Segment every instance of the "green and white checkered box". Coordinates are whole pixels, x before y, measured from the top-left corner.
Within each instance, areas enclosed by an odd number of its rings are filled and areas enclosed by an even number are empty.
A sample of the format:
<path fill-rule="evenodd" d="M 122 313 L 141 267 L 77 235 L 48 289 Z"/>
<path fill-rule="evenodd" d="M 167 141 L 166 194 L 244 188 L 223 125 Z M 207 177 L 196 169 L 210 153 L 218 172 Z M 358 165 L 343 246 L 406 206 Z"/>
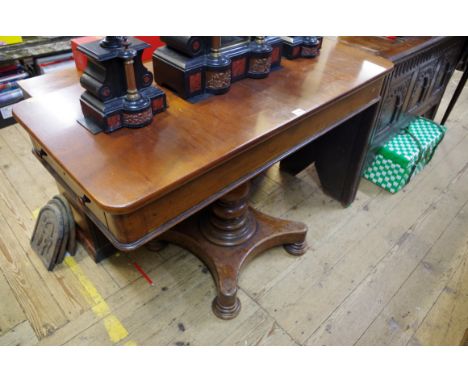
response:
<path fill-rule="evenodd" d="M 374 160 L 364 173 L 364 177 L 370 181 L 392 193 L 395 193 L 404 187 L 414 175 L 421 171 L 430 160 L 437 146 L 444 136 L 446 129 L 445 127 L 423 117 L 416 117 L 402 133 L 396 136 L 380 148 Z"/>

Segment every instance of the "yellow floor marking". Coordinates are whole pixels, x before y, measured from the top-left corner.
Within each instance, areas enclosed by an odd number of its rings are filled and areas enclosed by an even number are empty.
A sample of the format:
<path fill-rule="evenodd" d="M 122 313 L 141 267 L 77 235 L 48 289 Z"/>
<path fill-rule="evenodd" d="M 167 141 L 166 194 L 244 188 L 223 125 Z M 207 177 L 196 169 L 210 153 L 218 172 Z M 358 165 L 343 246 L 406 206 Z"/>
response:
<path fill-rule="evenodd" d="M 40 211 L 40 208 L 36 208 L 38 209 L 35 209 L 32 213 L 34 219 L 37 219 L 38 216 Z"/>
<path fill-rule="evenodd" d="M 83 287 L 85 296 L 91 300 L 93 313 L 94 312 L 98 318 L 103 318 L 103 322 L 110 339 L 114 344 L 122 340 L 128 336 L 128 332 L 117 317 L 111 313 L 110 307 L 99 293 L 91 281 L 87 277 L 79 265 L 72 256 L 66 256 L 64 260 L 65 263 L 76 276 Z"/>
<path fill-rule="evenodd" d="M 69 267 L 78 279 L 84 289 L 86 293 L 85 295 L 90 299 L 93 305 L 92 309 L 97 316 L 101 318 L 105 316 L 110 313 L 110 308 L 102 297 L 97 290 L 93 284 L 87 277 L 84 273 L 81 268 L 72 256 L 66 256 L 64 260 L 65 264 L 69 266 Z"/>
<path fill-rule="evenodd" d="M 116 343 L 126 338 L 129 334 L 125 327 L 124 327 L 120 321 L 115 315 L 112 314 L 104 318 L 104 325 L 112 342 Z"/>
<path fill-rule="evenodd" d="M 91 280 L 89 280 L 79 265 L 72 256 L 66 256 L 64 259 L 65 264 L 67 265 L 78 279 L 84 289 L 83 292 L 84 296 L 88 299 L 96 316 L 103 319 L 103 323 L 111 341 L 116 343 L 126 338 L 129 333 L 117 317 L 111 313 L 110 307 L 99 293 Z M 36 208 L 32 213 L 34 219 L 37 219 L 40 212 L 40 208 Z M 124 344 L 134 346 L 138 345 L 136 341 L 130 340 Z"/>
<path fill-rule="evenodd" d="M 133 340 L 130 340 L 126 342 L 122 345 L 127 346 L 138 346 L 138 343 L 137 342 Z"/>

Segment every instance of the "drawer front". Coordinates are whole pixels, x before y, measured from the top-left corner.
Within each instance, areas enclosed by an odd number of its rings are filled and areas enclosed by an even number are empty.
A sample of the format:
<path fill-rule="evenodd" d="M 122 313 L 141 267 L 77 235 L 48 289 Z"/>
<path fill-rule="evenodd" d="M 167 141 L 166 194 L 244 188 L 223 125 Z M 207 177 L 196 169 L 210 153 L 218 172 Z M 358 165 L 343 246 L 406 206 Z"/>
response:
<path fill-rule="evenodd" d="M 33 146 L 33 151 L 35 155 L 61 186 L 64 182 L 73 194 L 77 205 L 80 205 L 89 210 L 99 219 L 103 225 L 107 225 L 105 216 L 103 211 L 98 208 L 94 202 L 87 197 L 84 191 L 61 167 L 41 146 L 35 139 L 31 138 Z"/>

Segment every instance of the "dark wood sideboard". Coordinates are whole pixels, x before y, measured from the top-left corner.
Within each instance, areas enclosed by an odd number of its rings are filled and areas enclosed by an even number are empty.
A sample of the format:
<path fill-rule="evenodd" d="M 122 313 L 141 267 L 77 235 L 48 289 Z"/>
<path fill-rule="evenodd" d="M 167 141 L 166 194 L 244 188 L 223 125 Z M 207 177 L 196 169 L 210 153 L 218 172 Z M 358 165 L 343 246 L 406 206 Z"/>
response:
<path fill-rule="evenodd" d="M 339 41 L 372 53 L 390 60 L 395 64 L 393 72 L 386 79 L 382 92 L 382 99 L 367 156 L 366 163 L 371 161 L 379 147 L 398 133 L 415 116 L 424 116 L 430 119 L 434 118 L 448 83 L 462 55 L 463 50 L 467 37 L 448 37 L 444 36 L 434 37 L 398 37 L 394 40 L 384 37 L 373 36 L 371 37 L 340 37 Z"/>

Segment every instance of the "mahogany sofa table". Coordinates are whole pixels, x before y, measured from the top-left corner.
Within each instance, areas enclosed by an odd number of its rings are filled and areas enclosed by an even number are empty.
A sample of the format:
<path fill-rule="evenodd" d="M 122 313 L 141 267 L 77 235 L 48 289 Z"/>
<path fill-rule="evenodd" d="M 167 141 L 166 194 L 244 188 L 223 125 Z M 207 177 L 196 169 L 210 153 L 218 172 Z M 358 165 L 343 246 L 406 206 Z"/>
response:
<path fill-rule="evenodd" d="M 228 319 L 238 315 L 240 304 L 237 295 L 239 270 L 247 260 L 271 247 L 281 245 L 291 254 L 300 255 L 305 252 L 306 226 L 301 223 L 272 218 L 248 206 L 249 180 L 326 132 L 333 138 L 323 143 L 321 166 L 317 166 L 323 187 L 345 204 L 354 197 L 384 78 L 391 71 L 392 65 L 389 61 L 331 40 L 325 39 L 319 59 L 284 60 L 282 67 L 263 80 L 248 79 L 234 84 L 227 94 L 208 98 L 196 103 L 186 102 L 166 90 L 169 108 L 166 112 L 156 115 L 152 125 L 141 129 L 122 129 L 112 133 L 93 135 L 76 122 L 81 114 L 79 98 L 83 90 L 79 85 L 77 73 L 46 77 L 22 82 L 23 89 L 32 97 L 14 107 L 14 115 L 32 138 L 34 154 L 55 178 L 61 192 L 71 204 L 79 238 L 97 262 L 116 250 L 129 251 L 158 241 L 175 243 L 190 250 L 208 266 L 216 282 L 218 293 L 213 302 L 213 310 L 218 317 Z"/>

